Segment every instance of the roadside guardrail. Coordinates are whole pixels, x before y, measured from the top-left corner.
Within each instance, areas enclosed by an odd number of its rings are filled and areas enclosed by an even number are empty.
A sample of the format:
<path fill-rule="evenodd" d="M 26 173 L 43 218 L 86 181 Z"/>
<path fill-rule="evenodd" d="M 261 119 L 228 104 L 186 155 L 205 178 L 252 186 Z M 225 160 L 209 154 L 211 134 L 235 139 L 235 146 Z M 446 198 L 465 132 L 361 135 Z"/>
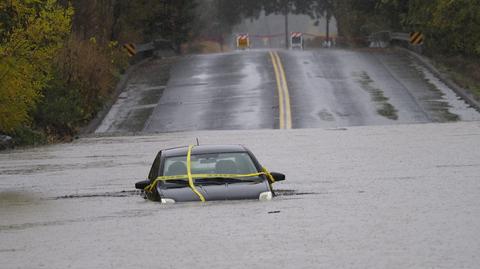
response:
<path fill-rule="evenodd" d="M 373 33 L 368 36 L 369 46 L 373 48 L 384 48 L 388 47 L 393 44 L 400 45 L 405 47 L 411 50 L 421 54 L 423 49 L 423 42 L 425 38 L 421 32 L 414 32 L 406 33 L 400 32 L 382 31 Z"/>
<path fill-rule="evenodd" d="M 384 48 L 392 45 L 399 45 L 401 46 L 431 72 L 471 106 L 480 112 L 480 102 L 468 91 L 462 88 L 456 84 L 449 78 L 436 69 L 429 59 L 421 55 L 422 53 L 425 36 L 420 32 L 403 33 L 399 32 L 382 31 L 373 33 L 368 37 L 370 47 L 375 48 Z"/>
<path fill-rule="evenodd" d="M 141 44 L 127 43 L 123 45 L 124 48 L 133 63 L 140 61 L 143 59 L 154 56 L 161 57 L 174 56 L 174 49 L 172 44 L 169 40 L 161 39 L 155 39 L 153 41 Z"/>

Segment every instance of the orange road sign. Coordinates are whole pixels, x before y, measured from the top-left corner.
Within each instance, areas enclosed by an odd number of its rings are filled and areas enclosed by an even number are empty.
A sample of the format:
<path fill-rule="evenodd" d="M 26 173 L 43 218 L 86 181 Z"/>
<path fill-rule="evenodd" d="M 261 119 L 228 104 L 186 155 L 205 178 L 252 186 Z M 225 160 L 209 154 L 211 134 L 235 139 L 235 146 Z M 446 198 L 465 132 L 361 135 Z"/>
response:
<path fill-rule="evenodd" d="M 136 55 L 136 48 L 134 44 L 128 43 L 129 44 L 124 44 L 123 46 L 127 52 L 130 57 L 132 57 Z"/>
<path fill-rule="evenodd" d="M 410 43 L 414 45 L 422 45 L 424 40 L 424 35 L 420 32 L 411 32 L 410 35 Z"/>
<path fill-rule="evenodd" d="M 248 34 L 240 34 L 238 35 L 237 36 L 237 48 L 240 49 L 246 49 L 250 47 L 250 43 L 249 36 Z"/>

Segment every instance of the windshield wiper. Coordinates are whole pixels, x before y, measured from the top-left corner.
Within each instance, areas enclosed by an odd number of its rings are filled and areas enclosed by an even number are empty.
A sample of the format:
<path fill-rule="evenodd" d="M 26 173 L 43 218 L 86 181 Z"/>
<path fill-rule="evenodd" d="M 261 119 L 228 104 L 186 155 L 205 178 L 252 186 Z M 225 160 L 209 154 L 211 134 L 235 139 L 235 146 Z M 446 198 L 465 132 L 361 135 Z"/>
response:
<path fill-rule="evenodd" d="M 189 184 L 188 179 L 177 179 L 173 180 L 163 181 L 163 183 L 169 185 L 167 184 L 183 185 L 181 186 L 187 185 Z"/>
<path fill-rule="evenodd" d="M 258 177 L 242 178 L 220 177 L 206 177 L 204 178 L 198 178 L 194 179 L 195 184 L 221 185 L 228 183 L 232 184 L 233 183 L 254 182 L 258 182 L 262 180 L 262 179 Z M 176 179 L 174 180 L 163 181 L 162 185 L 168 188 L 179 188 L 188 187 L 189 185 L 188 179 Z"/>
<path fill-rule="evenodd" d="M 234 183 L 249 182 L 257 182 L 260 180 L 258 179 L 242 179 L 238 178 L 222 177 L 212 177 L 214 178 L 209 177 L 207 178 L 199 178 L 195 179 L 195 183 L 198 183 L 203 184 L 201 183 L 216 184 Z"/>

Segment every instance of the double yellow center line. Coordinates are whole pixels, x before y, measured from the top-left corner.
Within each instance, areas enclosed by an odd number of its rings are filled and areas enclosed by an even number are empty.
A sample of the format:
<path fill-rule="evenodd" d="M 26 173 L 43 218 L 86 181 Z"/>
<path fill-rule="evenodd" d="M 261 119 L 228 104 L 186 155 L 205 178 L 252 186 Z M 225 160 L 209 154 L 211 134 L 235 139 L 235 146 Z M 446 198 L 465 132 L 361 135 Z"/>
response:
<path fill-rule="evenodd" d="M 290 97 L 286 78 L 284 69 L 281 61 L 279 56 L 277 52 L 273 52 L 269 52 L 271 58 L 275 73 L 277 85 L 278 92 L 279 110 L 279 129 L 292 129 L 292 122 L 290 101 Z"/>

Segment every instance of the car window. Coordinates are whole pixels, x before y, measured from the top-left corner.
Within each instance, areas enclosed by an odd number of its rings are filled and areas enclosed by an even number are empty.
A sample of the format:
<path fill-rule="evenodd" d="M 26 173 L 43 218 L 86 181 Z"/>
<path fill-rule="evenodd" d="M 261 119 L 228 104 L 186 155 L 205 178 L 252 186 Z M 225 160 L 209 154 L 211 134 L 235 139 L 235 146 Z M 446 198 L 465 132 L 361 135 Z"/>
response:
<path fill-rule="evenodd" d="M 177 157 L 167 157 L 165 160 L 163 175 L 166 176 L 180 175 L 184 175 L 187 174 L 186 157 L 187 156 L 181 156 Z"/>
<path fill-rule="evenodd" d="M 192 174 L 249 174 L 258 172 L 253 162 L 248 153 L 216 153 L 214 154 L 200 154 L 191 156 L 191 170 Z M 187 173 L 186 156 L 181 156 L 179 157 L 169 157 L 165 159 L 164 172 L 164 176 L 180 175 L 184 175 Z"/>

